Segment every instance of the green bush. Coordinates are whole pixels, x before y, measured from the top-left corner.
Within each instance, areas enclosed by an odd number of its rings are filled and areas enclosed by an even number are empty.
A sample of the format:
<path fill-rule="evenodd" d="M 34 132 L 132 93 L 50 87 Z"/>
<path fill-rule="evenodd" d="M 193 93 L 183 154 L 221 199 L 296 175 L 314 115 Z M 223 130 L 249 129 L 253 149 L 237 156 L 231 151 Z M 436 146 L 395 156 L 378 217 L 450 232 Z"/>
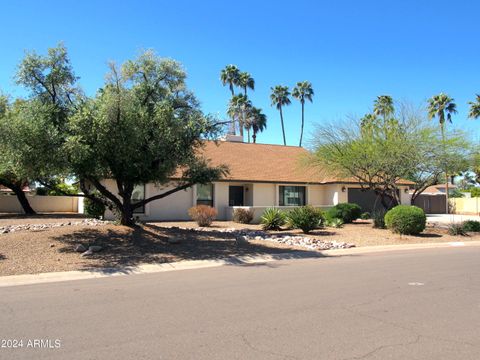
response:
<path fill-rule="evenodd" d="M 104 217 L 105 210 L 105 205 L 101 203 L 92 200 L 88 198 L 84 198 L 84 210 L 85 214 L 91 217 L 99 219 Z"/>
<path fill-rule="evenodd" d="M 457 236 L 461 236 L 466 235 L 466 231 L 463 224 L 453 223 L 448 226 L 448 232 L 450 235 Z"/>
<path fill-rule="evenodd" d="M 371 214 L 369 212 L 365 212 L 361 214 L 360 218 L 363 220 L 367 220 L 371 219 Z"/>
<path fill-rule="evenodd" d="M 463 223 L 463 227 L 464 231 L 469 232 L 480 232 L 480 222 L 478 221 L 472 220 L 468 220 L 464 222 Z"/>
<path fill-rule="evenodd" d="M 341 203 L 343 204 L 338 204 L 331 208 L 326 212 L 326 216 L 329 220 L 336 218 L 342 219 L 343 223 L 350 223 L 357 219 L 361 216 L 361 209 L 359 205 L 352 203 Z"/>
<path fill-rule="evenodd" d="M 326 219 L 325 222 L 325 226 L 335 228 L 341 228 L 343 225 L 344 224 L 342 219 L 336 218 L 332 218 L 334 219 Z"/>
<path fill-rule="evenodd" d="M 420 208 L 415 206 L 399 205 L 388 211 L 385 215 L 385 222 L 386 226 L 394 232 L 406 235 L 416 235 L 420 233 L 425 229 L 426 223 L 426 217 L 424 211 Z"/>
<path fill-rule="evenodd" d="M 280 230 L 280 227 L 284 225 L 286 221 L 286 217 L 285 213 L 276 208 L 267 208 L 263 213 L 261 219 L 262 228 L 265 230 Z"/>
<path fill-rule="evenodd" d="M 311 206 L 303 206 L 290 210 L 286 215 L 286 222 L 289 228 L 296 229 L 301 229 L 304 233 L 308 233 L 313 230 L 321 226 L 323 220 L 323 216 L 320 210 L 315 208 Z"/>
<path fill-rule="evenodd" d="M 373 222 L 373 227 L 375 228 L 384 229 L 386 228 L 385 221 L 385 212 L 383 211 L 375 211 L 372 216 Z"/>
<path fill-rule="evenodd" d="M 480 197 L 480 188 L 478 187 L 474 187 L 470 189 L 471 197 Z"/>
<path fill-rule="evenodd" d="M 251 209 L 245 209 L 239 208 L 234 210 L 233 215 L 233 221 L 239 223 L 248 224 L 253 220 L 254 216 L 254 211 Z"/>

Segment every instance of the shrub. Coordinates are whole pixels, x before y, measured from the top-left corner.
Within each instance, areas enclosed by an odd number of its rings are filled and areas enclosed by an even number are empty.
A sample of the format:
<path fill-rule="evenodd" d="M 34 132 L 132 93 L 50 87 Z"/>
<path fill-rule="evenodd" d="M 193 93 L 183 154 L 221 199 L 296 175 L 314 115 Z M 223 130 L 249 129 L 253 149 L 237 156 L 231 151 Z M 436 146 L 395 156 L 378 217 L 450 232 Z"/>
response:
<path fill-rule="evenodd" d="M 330 219 L 339 218 L 345 223 L 350 223 L 354 220 L 360 217 L 361 213 L 361 209 L 359 205 L 352 203 L 341 203 L 343 204 L 338 204 L 331 208 L 327 212 L 327 217 Z"/>
<path fill-rule="evenodd" d="M 329 219 L 325 220 L 325 225 L 328 227 L 337 228 L 341 228 L 343 225 L 343 221 L 342 219 L 334 218 L 333 219 Z"/>
<path fill-rule="evenodd" d="M 360 218 L 363 220 L 367 220 L 371 219 L 371 214 L 369 212 L 365 212 L 361 214 Z"/>
<path fill-rule="evenodd" d="M 265 230 L 280 230 L 280 227 L 284 225 L 286 221 L 286 217 L 284 213 L 278 209 L 274 208 L 267 208 L 263 213 L 261 219 L 262 228 Z"/>
<path fill-rule="evenodd" d="M 455 236 L 466 235 L 466 231 L 464 228 L 464 224 L 453 223 L 448 226 L 448 233 L 451 235 Z"/>
<path fill-rule="evenodd" d="M 92 200 L 88 198 L 84 198 L 84 210 L 85 214 L 91 217 L 99 219 L 104 217 L 104 214 L 106 209 L 104 204 Z"/>
<path fill-rule="evenodd" d="M 470 189 L 471 197 L 480 197 L 480 188 L 476 187 L 474 187 Z"/>
<path fill-rule="evenodd" d="M 188 211 L 189 216 L 195 221 L 196 221 L 199 226 L 206 227 L 210 226 L 212 222 L 217 216 L 217 212 L 215 208 L 205 205 L 199 205 L 191 208 Z"/>
<path fill-rule="evenodd" d="M 383 211 L 375 211 L 372 216 L 373 222 L 373 227 L 375 228 L 384 229 L 386 228 L 385 223 L 385 212 Z"/>
<path fill-rule="evenodd" d="M 290 210 L 286 215 L 286 221 L 289 228 L 297 229 L 301 229 L 304 233 L 308 233 L 313 230 L 321 226 L 323 220 L 323 216 L 320 210 L 315 208 L 311 206 L 303 206 Z"/>
<path fill-rule="evenodd" d="M 415 206 L 399 205 L 388 211 L 385 215 L 385 222 L 386 226 L 394 232 L 407 235 L 415 235 L 421 233 L 425 229 L 426 223 L 426 217 L 424 211 L 420 208 Z"/>
<path fill-rule="evenodd" d="M 239 223 L 248 224 L 253 220 L 254 216 L 254 211 L 251 209 L 245 209 L 239 208 L 234 210 L 233 215 L 233 221 Z"/>
<path fill-rule="evenodd" d="M 475 220 L 468 220 L 464 222 L 463 223 L 463 230 L 467 232 L 480 232 L 480 222 Z"/>

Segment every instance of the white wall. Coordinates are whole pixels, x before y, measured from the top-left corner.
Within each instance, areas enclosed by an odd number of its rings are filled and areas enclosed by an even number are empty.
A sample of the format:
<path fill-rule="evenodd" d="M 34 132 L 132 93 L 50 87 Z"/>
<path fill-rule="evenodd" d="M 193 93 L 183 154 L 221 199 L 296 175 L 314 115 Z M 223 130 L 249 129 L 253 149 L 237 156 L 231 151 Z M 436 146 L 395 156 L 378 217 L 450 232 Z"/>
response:
<path fill-rule="evenodd" d="M 76 213 L 78 210 L 78 197 L 62 196 L 42 196 L 32 195 L 34 196 L 27 195 L 27 198 L 32 208 L 37 212 L 72 212 Z M 23 213 L 23 210 L 16 196 L 12 195 L 2 195 L 0 198 L 0 212 L 11 213 Z"/>
<path fill-rule="evenodd" d="M 276 188 L 277 188 L 275 184 L 259 183 L 255 183 L 253 189 L 254 187 L 254 193 L 253 206 L 271 206 L 278 205 L 278 199 L 277 201 L 278 196 L 276 196 Z"/>

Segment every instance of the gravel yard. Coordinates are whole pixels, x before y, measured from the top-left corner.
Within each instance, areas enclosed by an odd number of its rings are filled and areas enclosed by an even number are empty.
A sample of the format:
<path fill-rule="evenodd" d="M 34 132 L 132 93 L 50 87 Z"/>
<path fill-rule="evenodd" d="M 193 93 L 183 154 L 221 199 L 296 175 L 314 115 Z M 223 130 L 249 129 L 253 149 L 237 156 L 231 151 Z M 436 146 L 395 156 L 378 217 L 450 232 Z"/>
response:
<path fill-rule="evenodd" d="M 34 217 L 10 217 L 0 216 L 0 227 L 11 225 L 37 224 L 34 231 L 21 227 L 12 232 L 0 233 L 0 275 L 7 275 L 101 268 L 124 267 L 132 267 L 142 263 L 153 263 L 186 260 L 224 258 L 232 256 L 240 256 L 283 253 L 291 251 L 293 257 L 300 252 L 313 255 L 314 244 L 320 244 L 317 249 L 326 244 L 337 244 L 347 243 L 358 247 L 363 246 L 480 240 L 480 235 L 476 234 L 461 237 L 449 236 L 443 228 L 428 228 L 421 236 L 403 236 L 392 234 L 389 230 L 373 229 L 370 222 L 362 221 L 339 228 L 319 229 L 305 236 L 299 230 L 270 232 L 264 236 L 282 238 L 287 237 L 291 239 L 308 237 L 311 245 L 301 246 L 292 246 L 291 242 L 267 241 L 256 238 L 256 232 L 262 234 L 260 225 L 247 225 L 223 221 L 214 222 L 210 228 L 194 230 L 198 226 L 193 222 L 164 222 L 148 223 L 132 229 L 127 227 L 110 224 L 99 224 L 84 222 L 84 217 L 54 215 L 56 216 L 42 215 Z M 101 250 L 89 256 L 83 256 L 74 249 L 80 243 L 86 250 L 90 246 L 101 246 Z M 71 225 L 49 227 L 38 230 L 38 224 L 50 224 L 54 223 L 71 223 Z M 246 236 L 248 242 L 243 239 L 245 234 L 253 234 Z"/>

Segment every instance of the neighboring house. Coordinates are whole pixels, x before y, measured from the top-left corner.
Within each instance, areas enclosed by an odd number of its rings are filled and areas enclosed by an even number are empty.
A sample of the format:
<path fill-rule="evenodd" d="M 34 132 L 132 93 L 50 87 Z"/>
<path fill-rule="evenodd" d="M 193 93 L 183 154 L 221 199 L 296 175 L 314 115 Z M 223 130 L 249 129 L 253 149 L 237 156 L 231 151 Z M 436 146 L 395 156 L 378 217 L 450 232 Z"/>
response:
<path fill-rule="evenodd" d="M 0 186 L 0 196 L 3 195 L 14 195 L 14 192 L 10 189 L 1 185 Z M 26 185 L 23 187 L 23 192 L 30 194 L 31 192 L 30 186 Z"/>
<path fill-rule="evenodd" d="M 376 199 L 375 195 L 368 191 L 362 191 L 358 182 L 341 180 L 332 178 L 322 178 L 314 169 L 301 167 L 301 159 L 309 152 L 303 148 L 291 146 L 245 143 L 237 136 L 229 136 L 226 141 L 207 141 L 202 153 L 214 166 L 224 164 L 229 167 L 229 175 L 222 179 L 211 184 L 197 185 L 148 204 L 143 209 L 137 209 L 135 216 L 143 220 L 189 220 L 188 209 L 193 206 L 202 204 L 215 207 L 218 213 L 218 220 L 230 220 L 234 209 L 240 207 L 252 209 L 255 213 L 254 221 L 258 221 L 265 208 L 274 207 L 288 209 L 296 206 L 309 205 L 322 208 L 328 208 L 340 203 L 362 200 L 366 205 L 363 210 L 371 211 Z M 150 183 L 135 188 L 133 199 L 138 200 L 169 190 L 168 186 L 160 186 Z M 410 181 L 400 184 L 401 203 L 409 204 L 408 186 Z M 117 189 L 114 180 L 106 180 L 105 184 L 110 191 Z M 112 218 L 112 214 L 106 216 Z"/>

